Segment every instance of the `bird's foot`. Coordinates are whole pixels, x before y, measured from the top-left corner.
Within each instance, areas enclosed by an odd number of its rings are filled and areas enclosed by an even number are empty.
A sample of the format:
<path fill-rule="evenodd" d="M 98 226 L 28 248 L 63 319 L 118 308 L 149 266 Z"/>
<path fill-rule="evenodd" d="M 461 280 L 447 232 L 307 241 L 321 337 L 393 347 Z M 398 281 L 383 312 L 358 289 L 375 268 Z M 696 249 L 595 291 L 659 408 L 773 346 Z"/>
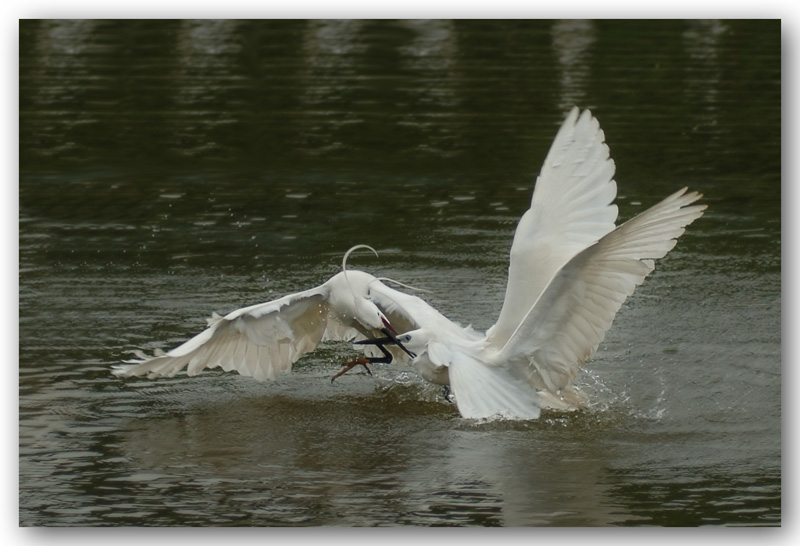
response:
<path fill-rule="evenodd" d="M 331 383 L 335 382 L 335 379 L 343 375 L 358 365 L 363 365 L 369 375 L 373 375 L 372 374 L 367 364 L 371 362 L 367 357 L 360 356 L 353 360 L 343 364 L 343 369 L 338 373 L 331 378 Z"/>

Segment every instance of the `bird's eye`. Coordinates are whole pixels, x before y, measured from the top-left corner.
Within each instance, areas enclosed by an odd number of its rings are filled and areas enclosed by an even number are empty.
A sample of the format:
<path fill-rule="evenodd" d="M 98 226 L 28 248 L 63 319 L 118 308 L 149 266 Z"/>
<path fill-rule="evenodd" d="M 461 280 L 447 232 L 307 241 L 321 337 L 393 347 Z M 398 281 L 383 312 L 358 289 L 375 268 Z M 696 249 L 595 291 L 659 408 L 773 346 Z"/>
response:
<path fill-rule="evenodd" d="M 405 335 L 403 341 L 405 342 L 409 342 L 411 340 L 411 336 L 409 335 Z"/>

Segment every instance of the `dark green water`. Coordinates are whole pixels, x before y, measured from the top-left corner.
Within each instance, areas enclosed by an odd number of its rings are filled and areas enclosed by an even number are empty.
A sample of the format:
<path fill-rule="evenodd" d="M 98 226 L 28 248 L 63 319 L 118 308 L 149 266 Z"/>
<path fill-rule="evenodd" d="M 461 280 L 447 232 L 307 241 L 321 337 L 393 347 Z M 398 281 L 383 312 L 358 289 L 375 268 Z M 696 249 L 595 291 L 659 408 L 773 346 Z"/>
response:
<path fill-rule="evenodd" d="M 540 21 L 329 22 L 23 21 L 20 26 L 19 520 L 21 525 L 776 525 L 781 516 L 781 24 L 777 21 Z M 533 181 L 558 126 L 572 104 L 593 108 L 604 129 L 617 169 L 621 217 L 628 218 L 685 184 L 704 193 L 709 209 L 623 308 L 579 384 L 594 395 L 592 409 L 575 415 L 546 414 L 539 422 L 478 424 L 462 420 L 437 390 L 401 367 L 378 368 L 375 379 L 355 372 L 330 385 L 329 379 L 352 354 L 348 345 L 333 345 L 298 362 L 294 374 L 274 385 L 216 372 L 153 381 L 116 379 L 107 370 L 134 348 L 170 348 L 205 326 L 204 317 L 316 285 L 338 270 L 343 251 L 358 243 L 372 244 L 382 256 L 354 255 L 356 266 L 428 289 L 425 297 L 452 319 L 484 329 L 494 322 L 503 299 L 508 251 L 516 221 L 528 205 Z"/>

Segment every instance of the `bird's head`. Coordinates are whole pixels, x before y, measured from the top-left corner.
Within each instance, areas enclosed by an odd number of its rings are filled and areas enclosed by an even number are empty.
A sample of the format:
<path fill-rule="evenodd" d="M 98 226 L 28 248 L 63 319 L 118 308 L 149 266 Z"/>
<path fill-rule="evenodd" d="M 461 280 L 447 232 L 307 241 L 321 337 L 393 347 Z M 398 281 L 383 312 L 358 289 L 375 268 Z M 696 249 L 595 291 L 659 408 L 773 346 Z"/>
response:
<path fill-rule="evenodd" d="M 419 355 L 426 351 L 429 338 L 428 334 L 424 328 L 420 328 L 397 336 L 397 344 L 409 352 Z"/>
<path fill-rule="evenodd" d="M 367 245 L 356 245 L 345 253 L 342 263 L 342 274 L 352 298 L 355 319 L 363 325 L 381 331 L 413 359 L 416 355 L 405 348 L 402 343 L 397 340 L 397 332 L 383 312 L 369 299 L 370 293 L 369 287 L 371 283 L 377 281 L 375 277 L 366 273 L 357 271 L 351 271 L 347 269 L 347 259 L 352 252 L 360 248 L 370 249 L 377 257 L 377 252 L 371 247 Z"/>

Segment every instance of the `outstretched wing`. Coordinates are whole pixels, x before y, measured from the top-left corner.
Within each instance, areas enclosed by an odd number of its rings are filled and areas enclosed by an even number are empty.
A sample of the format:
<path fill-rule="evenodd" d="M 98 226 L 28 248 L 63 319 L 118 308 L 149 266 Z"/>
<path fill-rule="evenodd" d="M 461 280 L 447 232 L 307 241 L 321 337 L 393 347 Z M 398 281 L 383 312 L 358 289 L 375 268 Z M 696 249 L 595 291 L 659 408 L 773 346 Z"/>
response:
<path fill-rule="evenodd" d="M 140 358 L 114 367 L 113 374 L 120 376 L 170 377 L 186 367 L 189 376 L 196 375 L 206 368 L 220 367 L 262 381 L 266 379 L 273 380 L 281 373 L 287 371 L 302 355 L 314 350 L 322 340 L 350 340 L 358 335 L 357 330 L 345 326 L 331 310 L 328 301 L 329 290 L 326 284 L 316 288 L 264 303 L 236 310 L 223 317 L 215 314 L 209 321 L 208 328 L 196 336 L 169 352 L 149 356 L 139 353 Z"/>
<path fill-rule="evenodd" d="M 535 185 L 530 208 L 522 217 L 518 225 L 511 248 L 508 281 L 504 303 L 497 322 L 487 333 L 491 342 L 500 347 L 505 344 L 553 277 L 571 258 L 614 229 L 618 209 L 612 202 L 616 196 L 616 184 L 613 179 L 615 168 L 598 122 L 587 109 L 580 114 L 577 107 L 571 111 L 559 130 L 549 151 Z"/>
<path fill-rule="evenodd" d="M 624 301 L 654 268 L 653 259 L 661 258 L 673 247 L 686 226 L 702 215 L 706 205 L 691 205 L 702 196 L 696 192 L 686 193 L 684 188 L 619 227 L 571 259 L 553 278 L 506 343 L 492 360 L 498 365 L 505 366 L 527 379 L 535 387 L 555 392 L 567 386 L 576 376 L 580 367 L 593 355 Z"/>

